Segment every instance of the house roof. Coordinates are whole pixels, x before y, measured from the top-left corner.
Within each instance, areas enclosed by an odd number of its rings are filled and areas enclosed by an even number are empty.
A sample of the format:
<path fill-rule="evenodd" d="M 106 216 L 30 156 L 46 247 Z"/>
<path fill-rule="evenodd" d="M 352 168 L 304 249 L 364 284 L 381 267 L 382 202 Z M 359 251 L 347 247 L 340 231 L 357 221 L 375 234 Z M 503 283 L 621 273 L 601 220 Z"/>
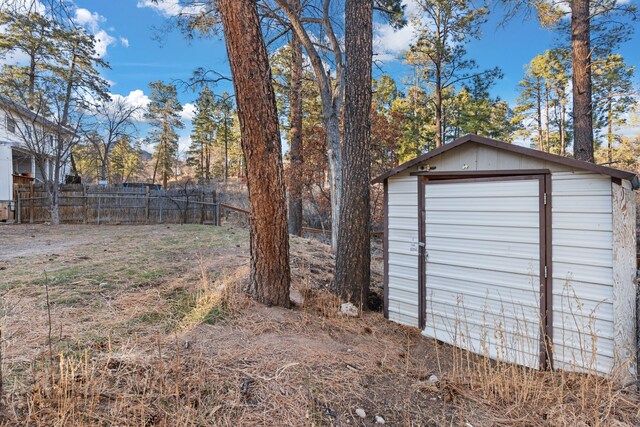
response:
<path fill-rule="evenodd" d="M 16 102 L 5 96 L 0 94 L 0 105 L 10 108 L 16 111 L 20 114 L 45 126 L 56 127 L 58 126 L 58 124 L 50 120 L 22 105 Z M 65 133 L 69 135 L 74 135 L 77 133 L 68 127 L 60 126 L 60 129 Z"/>
<path fill-rule="evenodd" d="M 467 143 L 475 143 L 535 158 L 542 160 L 559 164 L 578 169 L 581 169 L 610 176 L 614 178 L 629 180 L 631 182 L 634 189 L 640 188 L 640 181 L 635 173 L 608 167 L 576 159 L 553 154 L 504 142 L 475 135 L 470 134 L 422 155 L 396 167 L 380 175 L 372 180 L 372 183 L 380 183 L 393 176 L 425 161 Z"/>

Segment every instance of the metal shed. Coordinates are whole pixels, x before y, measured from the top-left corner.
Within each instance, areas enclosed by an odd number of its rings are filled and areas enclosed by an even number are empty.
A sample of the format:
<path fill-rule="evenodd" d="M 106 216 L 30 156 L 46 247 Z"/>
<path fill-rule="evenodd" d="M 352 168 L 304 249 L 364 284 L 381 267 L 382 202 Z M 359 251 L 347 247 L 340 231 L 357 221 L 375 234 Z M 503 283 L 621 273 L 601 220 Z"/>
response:
<path fill-rule="evenodd" d="M 636 378 L 636 210 L 634 190 L 640 186 L 636 174 L 472 135 L 468 135 L 397 167 L 374 179 L 374 183 L 384 183 L 385 233 L 385 316 L 393 321 L 423 329 L 424 335 L 492 358 L 536 368 L 556 368 Z"/>

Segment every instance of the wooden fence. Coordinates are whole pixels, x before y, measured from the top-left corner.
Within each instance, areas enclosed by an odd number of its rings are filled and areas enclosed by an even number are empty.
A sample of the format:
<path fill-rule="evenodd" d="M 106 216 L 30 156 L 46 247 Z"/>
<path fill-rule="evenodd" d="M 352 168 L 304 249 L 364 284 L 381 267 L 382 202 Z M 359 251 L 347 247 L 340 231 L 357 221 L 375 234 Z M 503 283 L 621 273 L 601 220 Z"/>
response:
<path fill-rule="evenodd" d="M 60 186 L 60 223 L 106 224 L 146 224 L 150 223 L 211 224 L 218 224 L 219 212 L 215 191 L 211 189 L 194 188 L 166 190 L 152 190 L 148 188 L 135 188 L 92 186 L 72 184 Z M 43 184 L 37 185 L 20 185 L 15 187 L 16 214 L 14 219 L 19 223 L 40 223 L 50 221 L 49 197 Z"/>

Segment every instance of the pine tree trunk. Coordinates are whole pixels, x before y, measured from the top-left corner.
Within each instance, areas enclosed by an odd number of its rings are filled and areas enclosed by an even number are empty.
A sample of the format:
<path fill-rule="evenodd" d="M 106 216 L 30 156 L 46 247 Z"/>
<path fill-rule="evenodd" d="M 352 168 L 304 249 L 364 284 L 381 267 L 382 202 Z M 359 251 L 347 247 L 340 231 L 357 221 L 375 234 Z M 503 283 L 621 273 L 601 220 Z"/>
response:
<path fill-rule="evenodd" d="M 614 137 L 613 132 L 613 116 L 612 101 L 609 97 L 607 108 L 607 152 L 608 162 L 610 166 L 613 162 L 613 141 Z"/>
<path fill-rule="evenodd" d="M 566 152 L 566 144 L 565 129 L 566 117 L 565 119 L 566 114 L 564 101 L 563 100 L 561 107 L 560 133 L 560 155 L 564 156 Z"/>
<path fill-rule="evenodd" d="M 225 108 L 224 125 L 224 135 L 225 155 L 224 178 L 224 182 L 226 183 L 228 179 L 229 175 L 229 171 L 228 170 L 229 166 L 228 153 L 228 112 Z"/>
<path fill-rule="evenodd" d="M 290 182 L 288 208 L 288 225 L 290 234 L 298 235 L 302 235 L 302 197 L 301 193 L 302 167 L 302 120 L 303 112 L 302 87 L 303 67 L 302 44 L 294 30 L 291 36 L 291 79 L 289 99 L 290 105 Z M 298 16 L 300 15 L 300 0 L 294 0 L 293 5 Z"/>
<path fill-rule="evenodd" d="M 435 121 L 436 143 L 436 148 L 439 148 L 443 144 L 442 131 L 442 96 L 441 77 L 438 69 L 436 70 L 435 95 Z"/>
<path fill-rule="evenodd" d="M 196 178 L 198 179 L 198 183 L 202 185 L 205 181 L 206 171 L 205 172 L 204 160 L 206 148 L 205 143 L 203 143 L 200 148 L 199 157 L 199 166 L 197 171 Z"/>
<path fill-rule="evenodd" d="M 372 0 L 347 0 L 345 6 L 345 51 L 346 55 L 343 156 L 344 165 L 343 174 L 342 199 L 340 211 L 340 224 L 336 257 L 335 288 L 341 296 L 357 305 L 366 305 L 370 280 L 370 155 L 371 129 L 370 123 L 371 103 L 372 33 Z"/>
<path fill-rule="evenodd" d="M 571 20 L 572 32 L 571 36 L 572 50 L 572 61 L 573 71 L 572 75 L 573 89 L 574 151 L 574 158 L 594 163 L 593 119 L 592 114 L 592 95 L 590 37 L 590 0 L 573 0 L 571 4 L 572 14 Z"/>
<path fill-rule="evenodd" d="M 36 75 L 36 66 L 35 53 L 31 52 L 29 59 L 28 85 L 28 107 L 32 109 L 35 107 L 34 102 L 35 85 Z"/>
<path fill-rule="evenodd" d="M 106 180 L 107 170 L 107 157 L 106 152 L 104 156 L 101 160 L 101 180 Z"/>
<path fill-rule="evenodd" d="M 536 108 L 537 118 L 536 116 L 538 131 L 538 149 L 543 151 L 543 133 L 542 126 L 541 97 L 542 97 L 541 90 L 541 82 L 538 77 L 536 80 L 537 87 L 536 85 Z"/>
<path fill-rule="evenodd" d="M 544 151 L 549 152 L 551 151 L 550 142 L 550 107 L 549 102 L 550 104 L 549 88 L 547 84 L 545 84 L 545 146 Z"/>
<path fill-rule="evenodd" d="M 157 158 L 155 163 L 152 178 L 152 184 L 155 184 L 157 175 L 157 171 L 159 163 L 159 158 Z"/>
<path fill-rule="evenodd" d="M 167 146 L 166 142 L 167 141 L 163 142 L 164 147 L 163 152 L 162 178 L 162 180 L 164 189 L 167 189 L 168 174 L 168 170 L 172 167 L 169 163 L 168 155 L 169 155 Z"/>
<path fill-rule="evenodd" d="M 219 8 L 224 30 L 229 61 L 234 83 L 241 133 L 241 143 L 246 161 L 247 183 L 250 206 L 251 290 L 253 297 L 261 303 L 286 307 L 290 305 L 289 291 L 290 283 L 289 250 L 283 170 L 277 112 L 267 52 L 262 35 L 255 0 L 219 0 Z"/>

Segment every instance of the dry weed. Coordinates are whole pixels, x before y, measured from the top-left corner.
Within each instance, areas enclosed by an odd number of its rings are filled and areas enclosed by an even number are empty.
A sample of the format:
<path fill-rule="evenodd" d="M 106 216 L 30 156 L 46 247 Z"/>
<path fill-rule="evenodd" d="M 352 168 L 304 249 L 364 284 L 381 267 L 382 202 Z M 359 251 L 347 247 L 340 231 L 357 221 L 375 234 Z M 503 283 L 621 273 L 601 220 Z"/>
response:
<path fill-rule="evenodd" d="M 365 313 L 357 319 L 337 315 L 340 301 L 326 291 L 334 263 L 325 247 L 301 238 L 292 240 L 294 289 L 301 299 L 294 310 L 262 307 L 246 296 L 248 273 L 246 235 L 219 234 L 212 250 L 189 250 L 184 247 L 185 233 L 197 232 L 202 239 L 217 231 L 206 228 L 145 228 L 144 238 L 158 259 L 178 267 L 134 286 L 119 282 L 109 291 L 99 287 L 85 299 L 101 304 L 79 306 L 52 304 L 54 361 L 48 359 L 46 307 L 36 284 L 23 285 L 5 296 L 7 304 L 19 302 L 20 308 L 6 317 L 12 339 L 4 342 L 5 390 L 0 420 L 1 425 L 56 426 L 371 426 L 377 414 L 393 426 L 569 425 L 639 425 L 638 394 L 597 376 L 531 370 L 497 362 L 421 337 L 420 332 L 385 320 L 380 313 Z M 90 287 L 82 274 L 52 287 L 53 296 Z M 119 233 L 132 233 L 126 228 L 111 228 L 104 249 L 114 252 L 122 247 Z M 88 250 L 82 246 L 61 260 L 74 259 Z M 363 420 L 354 414 L 357 407 L 366 410 L 367 418 Z M 89 253 L 97 261 L 83 260 L 89 267 L 101 259 Z M 132 254 L 122 253 L 120 261 Z M 117 278 L 126 278 L 124 269 Z M 435 374 L 439 382 L 428 380 Z"/>

